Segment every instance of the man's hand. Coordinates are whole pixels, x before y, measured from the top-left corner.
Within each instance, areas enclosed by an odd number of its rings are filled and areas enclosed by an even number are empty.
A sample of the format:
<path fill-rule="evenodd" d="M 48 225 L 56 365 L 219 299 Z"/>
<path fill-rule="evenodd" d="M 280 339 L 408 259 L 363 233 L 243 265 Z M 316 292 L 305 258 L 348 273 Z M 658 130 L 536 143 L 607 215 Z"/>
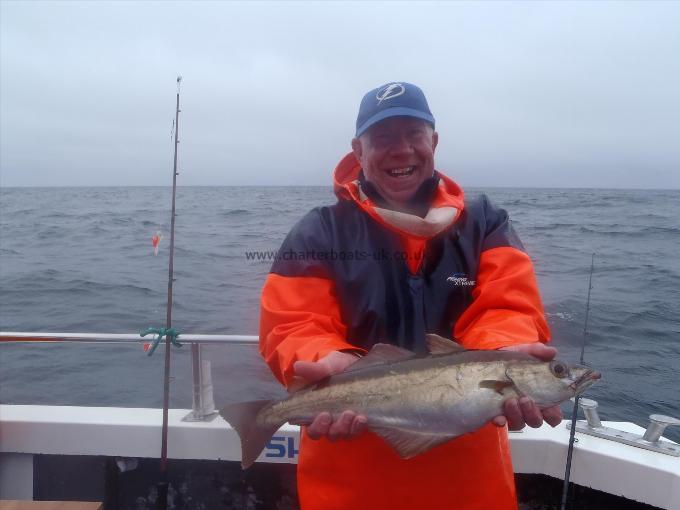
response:
<path fill-rule="evenodd" d="M 356 413 L 350 410 L 346 410 L 334 421 L 330 412 L 320 412 L 306 429 L 308 436 L 313 439 L 319 439 L 325 436 L 332 441 L 340 439 L 348 439 L 359 435 L 365 428 L 367 420 L 365 416 Z M 295 362 L 294 367 L 295 377 L 299 377 L 310 383 L 318 381 L 335 374 L 342 372 L 359 359 L 353 354 L 345 352 L 335 351 L 316 362 L 300 361 Z"/>
<path fill-rule="evenodd" d="M 500 427 L 507 425 L 510 430 L 521 430 L 526 424 L 533 428 L 538 428 L 545 422 L 554 427 L 561 423 L 562 419 L 562 413 L 559 405 L 541 410 L 535 404 L 529 397 L 524 396 L 519 399 L 512 398 L 505 401 L 503 408 L 504 415 L 497 416 L 491 422 Z M 498 349 L 525 353 L 544 361 L 550 361 L 556 356 L 557 350 L 542 343 L 536 342 L 537 343 L 521 344 Z"/>

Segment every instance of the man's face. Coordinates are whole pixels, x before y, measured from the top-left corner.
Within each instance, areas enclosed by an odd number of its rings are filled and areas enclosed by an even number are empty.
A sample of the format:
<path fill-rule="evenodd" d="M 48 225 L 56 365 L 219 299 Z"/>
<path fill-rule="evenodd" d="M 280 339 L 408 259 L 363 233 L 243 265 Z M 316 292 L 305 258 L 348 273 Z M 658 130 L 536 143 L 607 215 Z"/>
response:
<path fill-rule="evenodd" d="M 363 169 L 366 179 L 373 184 L 381 195 L 394 209 L 399 209 L 408 202 L 422 183 L 434 174 L 434 153 L 439 136 L 426 121 L 409 117 L 392 117 L 376 124 L 358 138 L 352 139 L 352 148 Z"/>

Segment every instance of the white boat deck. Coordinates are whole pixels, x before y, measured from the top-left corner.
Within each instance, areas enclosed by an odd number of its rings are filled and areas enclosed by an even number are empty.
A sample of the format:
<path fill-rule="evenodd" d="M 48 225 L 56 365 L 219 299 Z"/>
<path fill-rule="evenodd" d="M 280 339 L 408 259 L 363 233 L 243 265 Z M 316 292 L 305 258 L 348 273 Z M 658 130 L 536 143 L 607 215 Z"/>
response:
<path fill-rule="evenodd" d="M 162 413 L 160 409 L 15 405 L 0 405 L 0 494 L 21 499 L 31 487 L 17 486 L 16 477 L 20 472 L 27 472 L 32 465 L 32 454 L 110 456 L 115 457 L 158 458 L 160 451 Z M 572 463 L 571 479 L 574 483 L 667 509 L 680 510 L 680 457 L 674 457 L 578 433 Z M 169 415 L 168 456 L 173 459 L 187 459 L 240 461 L 240 444 L 236 433 L 220 416 L 210 422 L 185 422 L 181 419 L 191 411 L 186 409 L 170 409 Z M 510 434 L 515 473 L 543 474 L 563 479 L 570 431 L 563 424 L 553 429 L 546 425 L 538 429 L 527 428 L 523 432 Z M 299 440 L 299 427 L 286 425 L 274 437 L 260 458 L 260 462 L 296 463 Z M 644 429 L 633 424 L 622 422 L 603 422 L 604 425 L 639 434 L 644 433 Z"/>

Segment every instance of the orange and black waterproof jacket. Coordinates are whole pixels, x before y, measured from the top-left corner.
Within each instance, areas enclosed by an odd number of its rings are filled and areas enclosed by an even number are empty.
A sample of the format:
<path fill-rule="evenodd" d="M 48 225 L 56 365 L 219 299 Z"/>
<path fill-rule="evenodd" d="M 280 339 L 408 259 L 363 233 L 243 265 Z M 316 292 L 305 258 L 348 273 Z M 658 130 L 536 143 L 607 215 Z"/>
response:
<path fill-rule="evenodd" d="M 335 350 L 369 350 L 374 343 L 389 342 L 414 351 L 423 351 L 426 332 L 452 338 L 469 349 L 494 349 L 518 343 L 547 341 L 549 334 L 531 262 L 510 224 L 506 212 L 491 205 L 485 195 L 467 202 L 459 186 L 442 174 L 425 218 L 381 208 L 363 193 L 358 180 L 360 166 L 351 153 L 341 161 L 335 171 L 336 205 L 313 209 L 289 232 L 266 280 L 261 299 L 260 350 L 273 372 L 284 385 L 291 382 L 295 360 L 315 361 Z M 385 443 L 370 431 L 351 441 L 314 441 L 302 434 L 298 467 L 298 488 L 302 510 L 365 509 L 516 509 L 513 473 L 506 429 L 489 424 L 477 431 L 455 439 L 407 461 L 402 459 Z"/>

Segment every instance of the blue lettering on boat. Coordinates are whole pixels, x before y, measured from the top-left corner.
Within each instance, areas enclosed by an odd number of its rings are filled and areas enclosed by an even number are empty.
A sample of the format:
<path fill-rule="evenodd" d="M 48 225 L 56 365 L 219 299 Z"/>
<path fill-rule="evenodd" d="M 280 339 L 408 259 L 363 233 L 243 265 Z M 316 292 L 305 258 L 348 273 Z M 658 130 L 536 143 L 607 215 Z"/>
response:
<path fill-rule="evenodd" d="M 266 446 L 265 455 L 266 458 L 296 458 L 299 452 L 295 444 L 295 437 L 273 436 L 267 444 Z"/>

